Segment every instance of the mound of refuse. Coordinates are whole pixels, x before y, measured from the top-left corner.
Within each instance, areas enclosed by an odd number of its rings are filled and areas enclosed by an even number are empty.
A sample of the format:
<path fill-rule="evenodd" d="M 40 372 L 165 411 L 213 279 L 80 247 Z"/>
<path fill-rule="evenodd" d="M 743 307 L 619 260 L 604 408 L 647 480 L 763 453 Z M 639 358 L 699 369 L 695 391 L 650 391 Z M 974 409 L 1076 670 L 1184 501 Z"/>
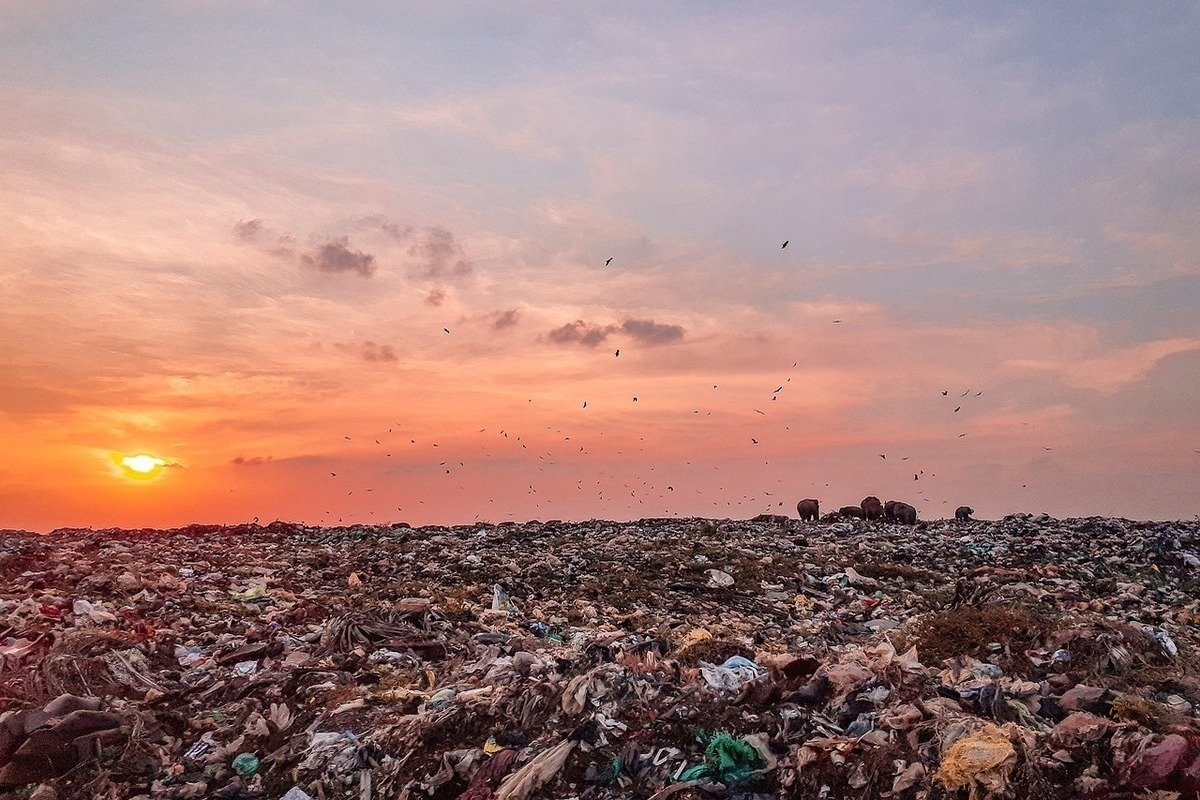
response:
<path fill-rule="evenodd" d="M 1200 797 L 1200 523 L 1014 516 L 997 521 L 945 520 L 911 526 L 851 519 L 821 524 L 768 515 L 750 520 L 657 519 L 429 527 L 194 526 L 164 531 L 62 530 L 46 536 L 0 531 L 0 798 L 358 798 L 521 800 L 525 798 L 1063 798 L 1167 800 Z"/>

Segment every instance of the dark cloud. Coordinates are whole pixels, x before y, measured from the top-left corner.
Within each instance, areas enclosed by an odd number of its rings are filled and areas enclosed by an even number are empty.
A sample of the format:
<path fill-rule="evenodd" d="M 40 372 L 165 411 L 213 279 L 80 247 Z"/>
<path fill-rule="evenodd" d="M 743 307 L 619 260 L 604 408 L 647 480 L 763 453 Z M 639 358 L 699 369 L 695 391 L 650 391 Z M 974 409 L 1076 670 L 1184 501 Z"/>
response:
<path fill-rule="evenodd" d="M 577 343 L 586 346 L 596 346 L 604 342 L 607 337 L 619 329 L 612 325 L 601 327 L 581 320 L 577 320 L 547 332 L 547 338 L 552 342 L 558 344 Z"/>
<path fill-rule="evenodd" d="M 684 334 L 684 329 L 680 325 L 663 324 L 657 323 L 652 320 L 645 320 L 627 319 L 620 328 L 640 343 L 649 344 L 662 344 L 681 340 Z"/>
<path fill-rule="evenodd" d="M 446 291 L 441 288 L 434 288 L 425 299 L 426 304 L 435 307 L 439 307 L 443 305 L 448 296 Z"/>
<path fill-rule="evenodd" d="M 429 278 L 437 278 L 451 275 L 462 276 L 470 274 L 473 269 L 471 262 L 465 259 L 465 254 L 460 244 L 449 230 L 438 228 L 432 228 L 427 230 L 422 238 L 410 246 L 409 254 L 421 260 L 417 271 L 418 277 Z"/>
<path fill-rule="evenodd" d="M 519 311 L 516 309 L 511 309 L 503 312 L 499 312 L 493 323 L 493 329 L 500 330 L 515 327 L 519 321 Z"/>
<path fill-rule="evenodd" d="M 683 326 L 657 323 L 652 320 L 627 319 L 620 325 L 611 324 L 603 326 L 581 320 L 565 324 L 548 332 L 545 337 L 551 342 L 558 344 L 569 344 L 576 343 L 584 346 L 593 347 L 603 343 L 612 335 L 623 333 L 642 344 L 663 344 L 681 340 L 684 335 Z M 497 321 L 496 327 L 501 327 Z"/>
<path fill-rule="evenodd" d="M 233 230 L 236 237 L 244 241 L 253 241 L 257 240 L 264 230 L 263 221 L 255 217 L 254 219 L 242 220 L 234 224 Z"/>
<path fill-rule="evenodd" d="M 352 248 L 347 237 L 344 236 L 318 247 L 315 251 L 301 257 L 302 263 L 323 272 L 336 273 L 353 273 L 365 278 L 371 277 L 375 270 L 375 256 Z"/>
<path fill-rule="evenodd" d="M 248 458 L 240 455 L 230 460 L 230 463 L 240 466 L 259 466 L 274 459 L 272 456 L 256 456 Z"/>

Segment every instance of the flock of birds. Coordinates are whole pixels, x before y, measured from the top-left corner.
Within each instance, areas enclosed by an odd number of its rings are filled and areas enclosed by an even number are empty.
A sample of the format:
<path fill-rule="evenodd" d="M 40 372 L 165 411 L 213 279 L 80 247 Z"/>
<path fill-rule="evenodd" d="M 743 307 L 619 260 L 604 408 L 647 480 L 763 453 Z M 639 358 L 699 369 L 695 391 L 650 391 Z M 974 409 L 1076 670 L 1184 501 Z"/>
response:
<path fill-rule="evenodd" d="M 601 469 L 587 487 L 584 478 L 576 479 L 575 488 L 578 492 L 594 490 L 605 508 L 616 508 L 623 501 L 627 512 L 637 512 L 636 506 L 645 506 L 647 501 L 662 500 L 664 515 L 679 515 L 672 507 L 672 501 L 677 499 L 675 485 L 695 481 L 707 487 L 712 480 L 699 480 L 695 472 L 701 465 L 687 459 L 673 478 L 667 479 L 658 474 L 636 475 L 623 478 Z M 589 454 L 588 445 L 553 426 L 546 426 L 546 433 L 541 432 L 528 440 L 508 427 L 480 428 L 478 435 L 492 435 L 512 453 L 539 461 L 538 470 L 544 473 L 558 465 L 560 460 L 573 455 L 583 457 Z M 743 493 L 740 498 L 717 499 L 709 501 L 714 506 L 766 513 L 782 508 L 785 502 L 781 499 L 783 478 L 775 476 L 776 491 L 763 491 L 759 494 Z M 399 447 L 440 449 L 439 442 L 418 442 L 417 438 L 404 432 L 404 424 L 397 421 L 383 433 L 368 434 L 383 459 L 392 459 Z M 457 457 L 425 461 L 447 477 L 470 471 L 466 457 Z M 950 389 L 940 389 L 941 396 L 956 403 L 949 416 L 957 415 L 964 410 L 964 404 L 982 396 L 984 391 L 967 388 L 952 399 Z M 525 492 L 532 502 L 532 510 L 526 504 L 524 513 L 534 513 L 554 503 L 554 498 L 529 482 Z M 776 403 L 793 379 L 789 374 L 770 394 L 769 402 Z M 517 509 L 500 510 L 495 514 L 477 514 L 476 518 L 511 518 L 522 512 Z M 322 516 L 322 522 L 344 522 L 346 518 L 330 507 Z M 935 478 L 937 474 L 917 467 L 912 473 L 914 481 Z M 329 479 L 345 482 L 349 477 L 357 484 L 356 476 L 348 473 L 329 470 Z M 353 497 L 357 488 L 362 495 L 375 493 L 375 486 L 360 486 L 346 490 L 346 497 Z M 375 508 L 366 508 L 369 517 L 375 517 L 377 507 L 385 515 L 391 514 L 389 505 L 386 511 L 381 501 L 370 504 Z M 479 445 L 478 454 L 485 459 L 494 457 L 492 450 L 486 443 Z M 558 452 L 546 442 L 559 438 L 563 446 Z M 933 502 L 922 487 L 917 493 L 925 503 Z M 759 435 L 749 437 L 749 447 L 760 446 Z M 898 463 L 908 462 L 912 456 L 904 455 L 894 459 Z M 387 486 L 387 495 L 397 495 L 397 486 Z M 696 494 L 711 493 L 711 488 L 694 488 Z M 403 460 L 410 464 L 425 460 L 406 456 Z M 638 453 L 645 453 L 643 436 L 639 440 Z M 752 408 L 754 413 L 765 417 L 768 413 L 760 408 Z M 356 438 L 346 433 L 342 438 L 347 442 L 355 442 Z M 611 255 L 603 262 L 606 268 L 614 262 Z M 396 513 L 405 514 L 405 505 L 395 507 Z M 720 474 L 721 466 L 713 463 L 710 469 Z M 701 408 L 692 411 L 692 417 L 701 417 Z M 478 505 L 479 497 L 463 498 Z M 425 506 L 424 499 L 415 498 L 417 506 Z M 877 453 L 881 460 L 888 461 L 887 453 Z M 487 504 L 494 507 L 497 498 L 490 497 Z M 530 441 L 536 441 L 536 451 L 530 451 Z M 620 358 L 621 350 L 616 348 L 612 357 Z M 583 411 L 589 407 L 586 399 L 580 404 Z M 460 483 L 457 489 L 466 494 L 466 486 Z M 726 492 L 725 485 L 718 485 L 717 492 Z M 786 249 L 790 242 L 785 239 L 780 249 Z M 632 395 L 632 403 L 639 403 L 638 395 Z M 965 438 L 968 432 L 957 433 L 957 438 Z M 443 333 L 450 336 L 450 328 L 443 327 Z M 647 473 L 656 473 L 655 467 L 650 466 Z M 704 417 L 711 417 L 712 411 L 706 410 Z M 764 460 L 763 467 L 769 467 L 771 462 Z M 784 425 L 785 432 L 791 430 L 791 425 Z M 712 390 L 718 389 L 718 384 L 713 383 Z M 835 319 L 833 323 L 840 324 L 843 320 Z M 626 455 L 617 449 L 617 456 Z M 800 365 L 792 363 L 793 371 Z M 379 475 L 373 468 L 370 474 Z M 531 396 L 527 403 L 535 403 Z"/>

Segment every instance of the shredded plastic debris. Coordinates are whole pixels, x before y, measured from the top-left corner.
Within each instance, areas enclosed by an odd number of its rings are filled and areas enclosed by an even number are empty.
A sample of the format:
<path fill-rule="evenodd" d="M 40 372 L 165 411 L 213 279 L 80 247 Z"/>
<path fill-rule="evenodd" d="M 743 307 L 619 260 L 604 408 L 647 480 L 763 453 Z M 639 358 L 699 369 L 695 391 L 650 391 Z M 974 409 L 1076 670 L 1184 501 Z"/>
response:
<path fill-rule="evenodd" d="M 1012 516 L 999 521 L 949 520 L 910 525 L 849 519 L 823 524 L 772 516 L 746 520 L 659 519 L 433 527 L 193 526 L 172 531 L 64 530 L 47 536 L 0 531 L 0 797 L 22 800 L 239 798 L 348 800 L 390 797 L 532 800 L 629 797 L 862 798 L 1008 797 L 1195 798 L 1200 790 L 1199 523 Z"/>

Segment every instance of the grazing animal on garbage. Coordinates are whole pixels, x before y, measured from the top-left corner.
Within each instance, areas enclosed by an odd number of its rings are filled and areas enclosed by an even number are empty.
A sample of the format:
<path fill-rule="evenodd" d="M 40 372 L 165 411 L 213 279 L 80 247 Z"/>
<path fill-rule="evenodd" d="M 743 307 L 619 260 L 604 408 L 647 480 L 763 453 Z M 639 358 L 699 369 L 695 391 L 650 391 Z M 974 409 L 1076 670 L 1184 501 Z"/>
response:
<path fill-rule="evenodd" d="M 898 501 L 890 500 L 883 504 L 883 515 L 885 520 L 895 521 L 895 507 Z"/>
<path fill-rule="evenodd" d="M 865 519 L 870 521 L 879 519 L 883 514 L 883 506 L 879 498 L 872 496 L 868 496 L 861 501 L 860 505 Z"/>
<path fill-rule="evenodd" d="M 860 506 L 843 506 L 838 511 L 839 514 L 844 517 L 852 517 L 861 519 L 865 518 L 864 511 Z"/>
<path fill-rule="evenodd" d="M 817 521 L 819 517 L 819 501 L 816 499 L 805 499 L 798 502 L 797 507 L 797 511 L 799 516 L 802 521 Z"/>
<path fill-rule="evenodd" d="M 915 507 L 906 503 L 901 502 L 897 502 L 893 508 L 895 520 L 900 523 L 910 525 L 915 525 L 917 521 L 917 512 Z"/>
<path fill-rule="evenodd" d="M 967 506 L 959 506 L 955 512 L 955 519 L 959 521 L 970 521 L 970 515 L 974 513 L 974 509 Z"/>

